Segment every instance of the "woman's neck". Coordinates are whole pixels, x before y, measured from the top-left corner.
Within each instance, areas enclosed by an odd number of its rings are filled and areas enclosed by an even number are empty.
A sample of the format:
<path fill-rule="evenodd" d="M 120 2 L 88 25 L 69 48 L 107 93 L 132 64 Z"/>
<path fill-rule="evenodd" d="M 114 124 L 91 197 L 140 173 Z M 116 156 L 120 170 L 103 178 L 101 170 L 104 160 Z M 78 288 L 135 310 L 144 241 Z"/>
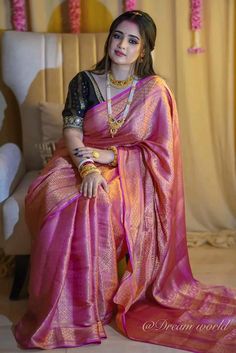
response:
<path fill-rule="evenodd" d="M 127 65 L 117 65 L 113 63 L 111 65 L 111 70 L 113 77 L 117 80 L 126 80 L 132 73 L 131 67 Z"/>

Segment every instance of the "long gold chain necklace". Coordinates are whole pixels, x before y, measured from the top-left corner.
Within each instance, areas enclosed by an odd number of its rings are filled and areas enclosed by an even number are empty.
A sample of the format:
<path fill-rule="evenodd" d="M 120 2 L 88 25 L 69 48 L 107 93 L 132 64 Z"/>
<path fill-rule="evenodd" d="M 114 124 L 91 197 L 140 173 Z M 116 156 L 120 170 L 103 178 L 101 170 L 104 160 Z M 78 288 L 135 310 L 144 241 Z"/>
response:
<path fill-rule="evenodd" d="M 111 72 L 108 73 L 110 85 L 116 88 L 125 88 L 129 86 L 133 81 L 134 77 L 133 76 L 129 76 L 126 80 L 116 80 L 113 76 Z"/>
<path fill-rule="evenodd" d="M 131 86 L 127 102 L 125 108 L 122 113 L 120 118 L 116 119 L 113 117 L 111 101 L 110 78 L 109 74 L 107 74 L 106 87 L 107 102 L 108 120 L 109 128 L 111 136 L 114 137 L 114 136 L 124 123 L 128 114 L 130 106 L 132 102 L 136 85 L 136 84 L 138 80 L 136 77 L 133 77 Z"/>

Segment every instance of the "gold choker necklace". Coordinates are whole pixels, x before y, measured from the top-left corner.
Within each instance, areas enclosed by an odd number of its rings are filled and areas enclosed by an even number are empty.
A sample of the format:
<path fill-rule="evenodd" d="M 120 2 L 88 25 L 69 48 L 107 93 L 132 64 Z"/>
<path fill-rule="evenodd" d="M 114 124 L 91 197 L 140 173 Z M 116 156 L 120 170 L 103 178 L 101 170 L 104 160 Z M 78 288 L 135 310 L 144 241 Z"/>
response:
<path fill-rule="evenodd" d="M 134 78 L 133 76 L 129 76 L 126 80 L 116 80 L 113 76 L 111 72 L 109 72 L 108 75 L 109 75 L 109 79 L 110 85 L 116 88 L 125 88 L 132 84 Z"/>

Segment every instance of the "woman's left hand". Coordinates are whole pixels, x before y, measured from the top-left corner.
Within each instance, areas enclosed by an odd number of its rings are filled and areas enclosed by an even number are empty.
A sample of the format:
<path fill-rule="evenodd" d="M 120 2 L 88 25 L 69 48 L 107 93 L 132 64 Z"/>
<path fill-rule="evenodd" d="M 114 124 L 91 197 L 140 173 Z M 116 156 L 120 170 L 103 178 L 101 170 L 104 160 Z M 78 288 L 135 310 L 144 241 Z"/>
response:
<path fill-rule="evenodd" d="M 81 160 L 88 158 L 90 158 L 94 160 L 94 162 L 97 162 L 103 164 L 107 164 L 111 163 L 114 159 L 114 155 L 113 151 L 104 149 L 100 149 L 88 147 L 79 147 L 81 148 L 76 148 L 73 152 L 73 154 Z"/>

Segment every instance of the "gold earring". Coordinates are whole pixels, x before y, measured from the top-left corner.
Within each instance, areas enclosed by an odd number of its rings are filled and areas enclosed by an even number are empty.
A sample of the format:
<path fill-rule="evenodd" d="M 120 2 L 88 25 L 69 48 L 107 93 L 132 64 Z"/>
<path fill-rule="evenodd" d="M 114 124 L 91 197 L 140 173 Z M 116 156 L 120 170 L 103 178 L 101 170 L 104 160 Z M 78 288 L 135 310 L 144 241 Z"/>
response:
<path fill-rule="evenodd" d="M 140 59 L 139 60 L 141 64 L 143 61 L 144 55 L 140 55 Z"/>

